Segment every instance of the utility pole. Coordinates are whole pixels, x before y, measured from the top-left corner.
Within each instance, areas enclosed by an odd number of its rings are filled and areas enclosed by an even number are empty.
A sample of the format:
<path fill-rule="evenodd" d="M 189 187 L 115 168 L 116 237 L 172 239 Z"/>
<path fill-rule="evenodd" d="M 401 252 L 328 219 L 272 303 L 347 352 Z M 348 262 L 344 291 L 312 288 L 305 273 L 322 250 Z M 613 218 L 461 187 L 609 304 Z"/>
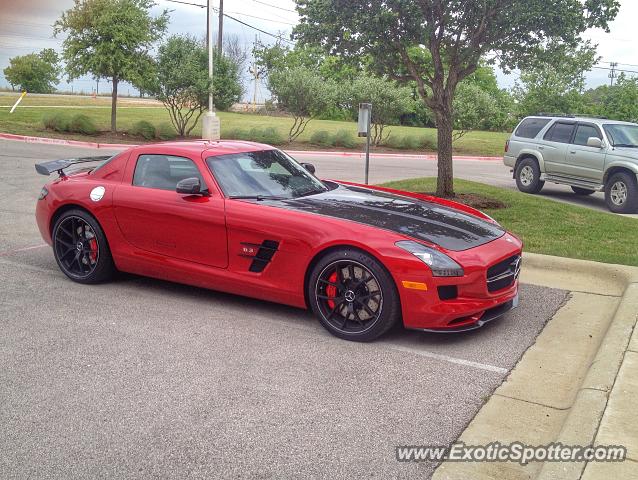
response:
<path fill-rule="evenodd" d="M 223 10 L 223 0 L 219 0 L 219 7 L 218 30 L 218 39 L 217 44 L 218 54 L 221 55 L 223 51 L 223 15 L 224 17 Z"/>
<path fill-rule="evenodd" d="M 614 82 L 614 80 L 616 77 L 616 69 L 618 65 L 618 63 L 616 62 L 611 62 L 610 65 L 610 71 L 609 75 L 610 81 L 610 86 L 613 86 Z"/>
<path fill-rule="evenodd" d="M 256 106 L 257 94 L 260 80 L 264 72 L 258 67 L 256 63 L 256 59 L 253 54 L 253 62 L 251 67 L 249 67 L 249 71 L 253 76 L 254 83 L 253 100 L 252 105 L 253 103 L 253 112 L 257 111 L 256 110 Z M 255 39 L 255 43 L 253 48 L 253 52 L 258 44 L 258 38 L 256 34 Z"/>
<path fill-rule="evenodd" d="M 216 115 L 214 110 L 213 87 L 213 75 L 214 71 L 213 54 L 212 27 L 212 0 L 207 0 L 207 27 L 208 33 L 207 37 L 208 51 L 208 58 L 209 78 L 211 87 L 209 93 L 209 109 L 204 115 L 202 121 L 202 138 L 211 141 L 216 141 L 220 139 L 220 120 Z"/>

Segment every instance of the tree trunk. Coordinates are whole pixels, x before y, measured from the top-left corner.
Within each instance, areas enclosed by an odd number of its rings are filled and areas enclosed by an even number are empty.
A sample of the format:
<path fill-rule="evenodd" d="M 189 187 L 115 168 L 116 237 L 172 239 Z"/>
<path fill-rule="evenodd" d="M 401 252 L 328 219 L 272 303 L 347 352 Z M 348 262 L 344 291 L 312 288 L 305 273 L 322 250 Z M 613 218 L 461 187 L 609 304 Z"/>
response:
<path fill-rule="evenodd" d="M 115 76 L 113 76 L 112 81 L 112 94 L 111 117 L 111 132 L 114 133 L 116 132 L 116 118 L 117 96 L 118 78 Z"/>
<path fill-rule="evenodd" d="M 452 151 L 453 131 L 452 108 L 444 108 L 441 110 L 436 111 L 437 136 L 438 148 L 438 169 L 437 188 L 436 195 L 440 197 L 450 197 L 454 196 Z"/>

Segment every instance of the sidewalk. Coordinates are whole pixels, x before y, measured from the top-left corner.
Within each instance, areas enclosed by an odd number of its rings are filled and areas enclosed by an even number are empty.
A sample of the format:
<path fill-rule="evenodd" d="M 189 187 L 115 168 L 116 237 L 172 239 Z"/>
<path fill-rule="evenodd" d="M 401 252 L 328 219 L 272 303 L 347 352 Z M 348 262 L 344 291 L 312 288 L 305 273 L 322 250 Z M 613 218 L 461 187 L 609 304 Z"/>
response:
<path fill-rule="evenodd" d="M 638 330 L 635 326 L 638 319 L 638 268 L 531 254 L 525 254 L 522 282 L 572 291 L 571 299 L 559 310 L 502 385 L 498 388 L 458 439 L 470 445 L 484 444 L 496 441 L 507 443 L 518 441 L 530 445 L 540 445 L 555 442 L 571 445 L 623 445 L 627 447 L 627 461 L 620 463 L 575 462 L 569 463 L 531 463 L 525 466 L 514 463 L 443 463 L 435 472 L 433 479 L 555 479 L 565 480 L 609 478 L 638 479 L 638 411 L 635 406 L 638 395 Z"/>

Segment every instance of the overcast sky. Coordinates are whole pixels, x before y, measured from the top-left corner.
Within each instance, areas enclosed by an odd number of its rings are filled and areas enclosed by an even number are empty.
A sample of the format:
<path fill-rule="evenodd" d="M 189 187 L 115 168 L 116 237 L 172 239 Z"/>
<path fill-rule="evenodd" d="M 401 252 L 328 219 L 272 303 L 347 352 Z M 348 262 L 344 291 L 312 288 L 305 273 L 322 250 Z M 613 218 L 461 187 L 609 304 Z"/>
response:
<path fill-rule="evenodd" d="M 61 40 L 52 38 L 52 24 L 63 11 L 73 6 L 73 0 L 0 0 L 0 86 L 8 86 L 1 72 L 8 64 L 9 58 L 50 47 L 60 51 Z M 251 26 L 246 26 L 227 17 L 224 23 L 224 33 L 237 35 L 245 46 L 250 50 L 257 34 L 264 44 L 275 39 L 250 27 L 254 27 L 276 35 L 282 33 L 287 37 L 298 18 L 294 10 L 294 0 L 224 0 L 225 13 Z M 618 68 L 638 72 L 638 53 L 633 36 L 638 10 L 637 0 L 621 0 L 622 5 L 618 17 L 611 25 L 610 34 L 597 30 L 585 35 L 599 45 L 598 52 L 602 59 L 598 68 L 587 74 L 587 85 L 593 87 L 609 82 L 608 73 L 609 62 L 619 62 Z M 164 9 L 170 9 L 169 33 L 189 33 L 202 37 L 205 33 L 206 9 L 160 0 L 154 10 L 157 14 Z M 58 86 L 62 89 L 91 92 L 96 83 L 88 77 L 68 84 L 64 81 Z M 498 72 L 499 83 L 504 87 L 510 87 L 517 78 L 516 74 L 505 76 Z M 204 4 L 206 0 L 183 0 L 187 2 Z M 100 91 L 108 91 L 110 87 L 101 82 Z M 119 90 L 124 94 L 133 89 L 125 86 Z M 247 95 L 252 95 L 253 84 L 247 86 Z M 219 0 L 211 0 L 216 8 Z M 260 97 L 267 92 L 260 92 Z"/>

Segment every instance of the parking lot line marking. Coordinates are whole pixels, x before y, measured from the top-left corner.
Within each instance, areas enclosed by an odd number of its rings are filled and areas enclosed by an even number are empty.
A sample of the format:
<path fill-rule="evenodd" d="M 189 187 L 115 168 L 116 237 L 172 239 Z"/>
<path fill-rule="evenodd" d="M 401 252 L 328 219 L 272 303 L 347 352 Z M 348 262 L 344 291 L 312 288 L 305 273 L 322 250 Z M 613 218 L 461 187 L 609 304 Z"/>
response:
<path fill-rule="evenodd" d="M 507 374 L 509 370 L 505 368 L 481 363 L 459 358 L 418 349 L 411 348 L 399 345 L 389 345 L 390 349 L 414 354 L 425 357 L 474 368 L 501 374 Z"/>
<path fill-rule="evenodd" d="M 40 244 L 38 245 L 37 245 L 26 247 L 0 252 L 0 257 L 8 256 L 13 254 L 22 252 L 41 248 L 49 246 L 46 244 Z"/>

